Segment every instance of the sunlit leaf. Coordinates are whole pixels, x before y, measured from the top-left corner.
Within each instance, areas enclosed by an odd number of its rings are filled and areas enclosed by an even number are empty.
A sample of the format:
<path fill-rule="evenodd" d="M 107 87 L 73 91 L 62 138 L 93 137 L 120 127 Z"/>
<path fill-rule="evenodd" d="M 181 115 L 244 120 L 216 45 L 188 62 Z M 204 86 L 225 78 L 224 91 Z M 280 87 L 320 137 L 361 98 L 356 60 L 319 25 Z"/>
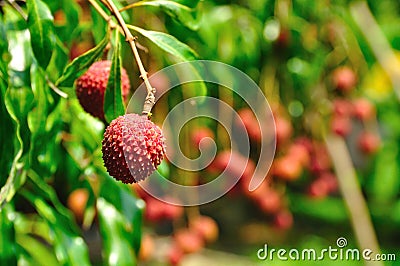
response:
<path fill-rule="evenodd" d="M 31 37 L 31 41 L 33 52 L 37 60 L 42 68 L 45 69 L 49 63 L 51 58 L 54 44 L 53 27 L 53 17 L 48 7 L 45 3 L 40 0 L 31 0 L 27 1 L 28 15 L 28 21 L 29 29 Z"/>
<path fill-rule="evenodd" d="M 106 89 L 104 99 L 104 113 L 106 121 L 109 122 L 121 115 L 125 115 L 125 109 L 122 96 L 121 90 L 122 86 L 121 77 L 121 69 L 122 65 L 121 60 L 121 53 L 119 37 L 119 33 L 120 32 L 116 31 L 116 35 L 115 44 L 110 72 Z"/>
<path fill-rule="evenodd" d="M 121 10 L 124 10 L 135 7 L 146 6 L 158 7 L 172 17 L 184 25 L 193 30 L 197 30 L 199 26 L 199 20 L 196 16 L 197 12 L 189 7 L 174 1 L 162 0 L 156 0 L 152 1 L 142 1 L 136 2 L 126 6 Z"/>
<path fill-rule="evenodd" d="M 82 55 L 74 59 L 71 63 L 67 65 L 63 72 L 62 76 L 57 80 L 56 85 L 62 87 L 71 87 L 76 79 L 84 73 L 95 61 L 101 57 L 106 46 L 109 40 L 108 35 L 106 35 L 102 41 L 95 47 Z"/>
<path fill-rule="evenodd" d="M 15 251 L 16 247 L 15 242 L 15 232 L 13 218 L 15 214 L 13 208 L 12 204 L 7 204 L 0 209 L 0 233 L 1 231 L 0 240 L 0 265 L 17 265 L 17 259 Z"/>
<path fill-rule="evenodd" d="M 145 30 L 141 28 L 132 25 L 128 25 L 128 27 L 137 32 L 147 38 L 156 45 L 163 50 L 168 53 L 175 56 L 182 61 L 190 61 L 196 59 L 197 55 L 191 48 L 174 37 L 168 34 L 162 32 Z"/>
<path fill-rule="evenodd" d="M 99 214 L 100 229 L 103 239 L 104 255 L 108 265 L 112 266 L 115 265 L 136 265 L 136 255 L 132 247 L 132 241 L 126 231 L 127 227 L 129 230 L 129 225 L 126 220 L 113 205 L 108 202 L 103 198 L 98 198 L 97 201 L 98 214 Z"/>

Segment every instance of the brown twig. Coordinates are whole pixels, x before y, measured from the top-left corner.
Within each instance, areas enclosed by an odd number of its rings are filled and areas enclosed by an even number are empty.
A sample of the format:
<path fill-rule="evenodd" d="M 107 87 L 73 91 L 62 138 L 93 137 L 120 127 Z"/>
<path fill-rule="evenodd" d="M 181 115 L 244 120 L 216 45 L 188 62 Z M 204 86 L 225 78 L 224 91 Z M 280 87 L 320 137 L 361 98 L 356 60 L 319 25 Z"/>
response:
<path fill-rule="evenodd" d="M 325 137 L 325 142 L 329 153 L 333 163 L 338 180 L 339 186 L 345 203 L 347 207 L 354 232 L 360 248 L 363 250 L 368 249 L 372 250 L 375 254 L 379 254 L 379 246 L 369 214 L 368 208 L 362 193 L 352 162 L 347 146 L 343 138 L 330 134 Z M 382 262 L 376 261 L 365 261 L 366 265 L 383 266 Z"/>
<path fill-rule="evenodd" d="M 155 103 L 155 88 L 152 87 L 148 79 L 147 72 L 144 67 L 135 43 L 135 37 L 131 33 L 120 13 L 118 9 L 112 0 L 104 0 L 104 1 L 110 9 L 110 10 L 114 15 L 120 27 L 121 27 L 126 40 L 129 43 L 133 53 L 140 72 L 140 76 L 144 81 L 147 91 L 147 95 L 144 104 L 142 114 L 146 115 L 151 116 L 151 110 Z M 89 0 L 93 5 L 94 0 Z M 111 20 L 108 20 L 110 24 Z M 103 17 L 105 16 L 101 14 Z"/>

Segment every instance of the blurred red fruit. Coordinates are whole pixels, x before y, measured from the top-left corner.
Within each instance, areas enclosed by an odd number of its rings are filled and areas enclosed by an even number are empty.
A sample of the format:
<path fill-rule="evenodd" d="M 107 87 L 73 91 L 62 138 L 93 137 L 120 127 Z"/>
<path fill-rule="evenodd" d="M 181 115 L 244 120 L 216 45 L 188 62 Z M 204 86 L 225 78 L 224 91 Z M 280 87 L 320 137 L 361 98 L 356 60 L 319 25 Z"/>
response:
<path fill-rule="evenodd" d="M 254 162 L 237 152 L 233 151 L 223 151 L 218 154 L 214 160 L 210 165 L 209 170 L 214 171 L 212 170 L 223 171 L 226 169 L 227 173 L 233 178 L 237 178 L 241 176 L 246 179 L 251 177 L 254 172 L 255 166 Z"/>
<path fill-rule="evenodd" d="M 238 114 L 248 134 L 250 139 L 256 141 L 261 141 L 261 132 L 258 121 L 257 120 L 255 115 L 251 109 L 247 108 L 244 108 L 240 110 L 239 109 Z M 237 124 L 241 125 L 242 124 L 238 121 L 237 120 Z"/>
<path fill-rule="evenodd" d="M 372 154 L 376 152 L 379 148 L 381 143 L 380 144 L 380 139 L 376 134 L 369 132 L 362 132 L 358 139 L 358 145 L 361 150 L 362 151 L 367 154 Z"/>
<path fill-rule="evenodd" d="M 182 216 L 184 211 L 184 210 L 183 206 L 175 205 L 163 202 L 163 218 L 166 219 L 170 220 L 174 220 Z"/>
<path fill-rule="evenodd" d="M 331 161 L 328 153 L 326 149 L 326 147 L 321 144 L 314 144 L 314 149 L 311 160 L 311 170 L 315 173 L 320 173 L 328 170 L 331 166 Z"/>
<path fill-rule="evenodd" d="M 177 246 L 185 253 L 194 253 L 202 249 L 204 245 L 204 241 L 200 235 L 196 232 L 192 230 L 186 229 L 181 229 L 177 231 L 176 231 L 174 235 L 174 239 Z"/>
<path fill-rule="evenodd" d="M 348 100 L 342 99 L 335 99 L 333 102 L 334 110 L 334 114 L 340 116 L 349 116 L 352 114 L 353 110 L 353 105 Z"/>
<path fill-rule="evenodd" d="M 154 251 L 154 242 L 153 238 L 149 235 L 148 234 L 144 234 L 142 237 L 141 244 L 138 257 L 140 259 L 138 260 L 144 261 L 148 260 L 150 258 Z"/>
<path fill-rule="evenodd" d="M 285 180 L 294 180 L 299 178 L 302 172 L 302 166 L 299 160 L 290 156 L 286 156 L 278 158 L 274 161 L 273 166 L 273 174 L 278 177 Z"/>
<path fill-rule="evenodd" d="M 276 214 L 274 220 L 274 225 L 279 229 L 287 230 L 288 229 L 292 227 L 293 223 L 293 217 L 291 212 L 287 210 L 282 210 Z"/>
<path fill-rule="evenodd" d="M 291 136 L 293 131 L 293 129 L 291 124 L 288 120 L 281 117 L 276 116 L 275 118 L 276 134 L 276 140 L 278 145 L 285 143 Z"/>
<path fill-rule="evenodd" d="M 348 135 L 351 132 L 352 126 L 350 117 L 346 116 L 339 116 L 335 115 L 332 117 L 331 124 L 331 131 L 338 135 L 344 137 Z"/>
<path fill-rule="evenodd" d="M 329 172 L 323 172 L 319 177 L 319 179 L 323 180 L 327 185 L 328 187 L 329 193 L 336 192 L 338 188 L 338 182 L 337 178 L 333 173 Z"/>
<path fill-rule="evenodd" d="M 329 193 L 329 184 L 324 180 L 320 178 L 316 178 L 310 185 L 308 191 L 309 195 L 314 198 L 322 198 L 326 197 Z"/>
<path fill-rule="evenodd" d="M 287 155 L 298 160 L 301 164 L 304 167 L 310 164 L 310 155 L 308 149 L 303 145 L 299 143 L 294 143 L 289 147 Z"/>
<path fill-rule="evenodd" d="M 373 118 L 375 115 L 376 110 L 375 109 L 374 105 L 371 102 L 364 98 L 360 98 L 353 101 L 354 111 L 354 116 L 363 121 L 369 120 Z"/>
<path fill-rule="evenodd" d="M 87 203 L 89 197 L 89 193 L 87 189 L 81 188 L 73 191 L 69 196 L 67 200 L 67 206 L 73 213 L 78 223 L 82 223 L 83 221 Z"/>
<path fill-rule="evenodd" d="M 170 265 L 175 266 L 179 264 L 182 259 L 184 255 L 184 254 L 181 248 L 175 244 L 171 248 L 168 252 L 168 260 L 170 264 Z"/>
<path fill-rule="evenodd" d="M 346 66 L 344 66 L 335 69 L 332 74 L 332 81 L 335 88 L 341 91 L 346 92 L 352 90 L 355 86 L 357 82 L 357 78 L 355 72 L 350 68 Z"/>
<path fill-rule="evenodd" d="M 207 243 L 212 243 L 216 241 L 218 237 L 219 231 L 218 226 L 215 220 L 210 217 L 206 216 L 198 216 L 189 221 L 189 226 L 190 230 L 191 230 L 198 233 Z"/>
<path fill-rule="evenodd" d="M 150 197 L 146 199 L 146 204 L 145 213 L 144 215 L 146 220 L 151 222 L 155 222 L 159 221 L 163 218 L 164 212 L 164 206 L 163 202 L 151 197 Z"/>
<path fill-rule="evenodd" d="M 278 192 L 272 189 L 269 189 L 265 194 L 261 196 L 256 199 L 256 202 L 261 211 L 268 214 L 272 214 L 277 212 L 281 209 L 282 205 L 282 201 L 281 196 Z"/>
<path fill-rule="evenodd" d="M 72 60 L 86 52 L 92 48 L 93 48 L 93 43 L 89 41 L 84 41 L 77 43 L 73 43 L 70 50 L 70 59 Z"/>
<path fill-rule="evenodd" d="M 215 139 L 213 131 L 206 127 L 202 127 L 194 130 L 191 135 L 191 140 L 195 147 L 199 147 L 199 145 L 202 139 L 207 138 Z"/>

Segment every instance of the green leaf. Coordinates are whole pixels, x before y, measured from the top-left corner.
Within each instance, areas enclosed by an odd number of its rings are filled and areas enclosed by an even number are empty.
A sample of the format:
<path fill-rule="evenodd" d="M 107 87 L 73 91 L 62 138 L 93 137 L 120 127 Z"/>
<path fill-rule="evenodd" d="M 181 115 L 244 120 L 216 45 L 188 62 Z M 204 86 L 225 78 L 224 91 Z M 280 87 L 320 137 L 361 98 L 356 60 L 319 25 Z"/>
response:
<path fill-rule="evenodd" d="M 106 261 L 106 265 L 114 266 L 121 265 L 136 265 L 136 255 L 132 247 L 132 242 L 126 229 L 132 230 L 131 226 L 127 222 L 125 218 L 121 215 L 115 207 L 104 199 L 100 197 L 97 200 L 98 215 L 99 215 L 100 230 L 103 241 L 103 250 Z"/>
<path fill-rule="evenodd" d="M 193 8 L 197 6 L 200 1 L 201 0 L 175 0 L 175 2 L 179 3 L 185 6 L 187 6 L 191 8 Z"/>
<path fill-rule="evenodd" d="M 141 1 L 130 4 L 123 8 L 124 10 L 135 7 L 146 6 L 150 6 L 157 7 L 164 11 L 170 16 L 178 21 L 187 27 L 192 30 L 197 30 L 199 26 L 199 20 L 196 16 L 197 12 L 189 7 L 173 1 L 163 0 L 156 0 L 152 1 Z"/>
<path fill-rule="evenodd" d="M 74 221 L 58 211 L 47 203 L 40 195 L 35 194 L 25 189 L 20 192 L 35 208 L 40 216 L 44 218 L 51 228 L 54 238 L 54 246 L 56 255 L 60 265 L 70 265 L 74 266 L 83 265 L 90 265 L 87 245 L 79 234 L 73 225 Z"/>
<path fill-rule="evenodd" d="M 17 261 L 15 249 L 16 249 L 15 240 L 15 233 L 13 217 L 16 215 L 11 204 L 7 204 L 2 208 L 0 210 L 0 233 L 1 231 L 0 240 L 0 265 L 17 265 Z"/>
<path fill-rule="evenodd" d="M 78 57 L 74 59 L 71 63 L 67 65 L 63 72 L 62 76 L 56 81 L 56 86 L 63 87 L 71 87 L 76 79 L 84 73 L 97 59 L 101 57 L 105 48 L 108 43 L 109 38 L 107 34 L 103 39 L 97 46 Z"/>
<path fill-rule="evenodd" d="M 290 209 L 295 213 L 299 213 L 315 218 L 327 221 L 333 223 L 343 223 L 347 221 L 348 217 L 344 203 L 342 199 L 332 198 L 328 197 L 322 200 L 318 200 L 312 199 L 303 195 L 295 194 L 290 196 L 290 201 L 296 204 L 291 204 L 292 208 Z"/>
<path fill-rule="evenodd" d="M 129 224 L 129 228 L 133 229 L 126 233 L 132 244 L 136 252 L 138 252 L 140 247 L 142 230 L 141 230 L 142 218 L 145 204 L 142 200 L 135 197 L 132 192 L 129 186 L 116 182 L 112 179 L 105 173 L 105 177 L 101 187 L 100 193 L 100 197 L 104 198 L 108 202 L 114 205 L 119 212 Z"/>
<path fill-rule="evenodd" d="M 57 259 L 54 253 L 47 245 L 33 237 L 32 237 L 27 234 L 18 234 L 16 240 L 16 241 L 26 252 L 35 265 L 45 266 L 58 265 Z"/>
<path fill-rule="evenodd" d="M 122 96 L 121 89 L 121 66 L 122 68 L 120 52 L 121 53 L 119 37 L 119 32 L 115 30 L 116 34 L 115 45 L 113 54 L 111 67 L 108 81 L 105 93 L 104 100 L 104 113 L 106 121 L 110 122 L 117 117 L 125 114 L 125 109 Z"/>
<path fill-rule="evenodd" d="M 182 61 L 190 61 L 195 60 L 197 56 L 196 52 L 191 49 L 191 48 L 174 37 L 168 34 L 160 32 L 154 31 L 145 30 L 141 28 L 132 25 L 128 25 L 129 28 L 139 33 L 150 40 L 152 42 L 166 52 L 170 54 L 175 56 Z"/>
<path fill-rule="evenodd" d="M 31 43 L 34 55 L 38 62 L 41 67 L 45 69 L 49 63 L 51 58 L 54 44 L 53 19 L 52 15 L 50 10 L 46 4 L 40 0 L 31 0 L 27 1 L 28 17 L 28 24 L 31 37 Z"/>

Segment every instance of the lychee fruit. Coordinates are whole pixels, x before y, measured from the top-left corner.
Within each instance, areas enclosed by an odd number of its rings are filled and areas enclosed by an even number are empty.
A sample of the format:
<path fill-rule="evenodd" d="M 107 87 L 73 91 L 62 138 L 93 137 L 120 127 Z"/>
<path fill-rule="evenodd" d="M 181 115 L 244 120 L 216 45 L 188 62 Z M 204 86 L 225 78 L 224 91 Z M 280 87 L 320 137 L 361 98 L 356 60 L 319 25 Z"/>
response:
<path fill-rule="evenodd" d="M 353 101 L 354 111 L 354 116 L 363 121 L 366 121 L 373 118 L 375 115 L 376 111 L 374 105 L 368 100 L 364 98 L 360 98 Z"/>
<path fill-rule="evenodd" d="M 204 241 L 202 237 L 196 232 L 190 229 L 180 229 L 175 232 L 174 237 L 175 242 L 178 247 L 185 253 L 194 253 L 200 250 L 204 247 Z"/>
<path fill-rule="evenodd" d="M 298 179 L 301 176 L 303 168 L 301 162 L 296 158 L 291 157 L 293 156 L 284 156 L 275 160 L 273 166 L 273 174 L 278 177 L 282 179 L 290 181 Z"/>
<path fill-rule="evenodd" d="M 153 237 L 148 234 L 144 234 L 141 241 L 141 244 L 139 252 L 138 257 L 140 261 L 146 261 L 151 258 L 155 248 L 154 245 L 155 245 Z"/>
<path fill-rule="evenodd" d="M 331 124 L 331 130 L 338 135 L 344 137 L 348 135 L 351 132 L 352 128 L 352 122 L 350 117 L 346 116 L 341 116 L 335 115 L 332 117 Z"/>
<path fill-rule="evenodd" d="M 239 118 L 236 122 L 238 126 L 243 125 L 244 125 L 250 139 L 258 142 L 261 141 L 261 131 L 258 120 L 252 110 L 248 108 L 244 108 L 238 111 Z"/>
<path fill-rule="evenodd" d="M 67 203 L 68 208 L 73 212 L 75 216 L 77 221 L 80 223 L 83 221 L 86 207 L 89 196 L 89 193 L 87 189 L 83 188 L 80 188 L 75 190 L 68 196 Z"/>
<path fill-rule="evenodd" d="M 189 221 L 189 225 L 190 229 L 196 232 L 208 243 L 212 243 L 216 241 L 217 240 L 219 231 L 218 226 L 216 222 L 213 218 L 206 216 L 198 216 Z"/>
<path fill-rule="evenodd" d="M 89 69 L 80 77 L 76 81 L 76 94 L 79 101 L 84 110 L 89 113 L 93 116 L 105 121 L 104 112 L 104 96 L 107 85 L 111 67 L 112 62 L 109 60 L 104 61 L 100 61 L 93 63 Z M 126 70 L 122 67 L 121 72 L 122 95 L 125 99 L 129 93 L 130 88 L 130 84 L 128 76 Z"/>
<path fill-rule="evenodd" d="M 362 132 L 358 139 L 358 146 L 362 152 L 363 151 L 366 154 L 372 154 L 376 152 L 380 147 L 381 144 L 380 139 L 376 134 L 369 132 Z"/>
<path fill-rule="evenodd" d="M 332 81 L 335 88 L 340 91 L 345 92 L 351 91 L 355 86 L 357 82 L 357 77 L 355 73 L 350 67 L 344 66 L 335 69 L 332 74 Z"/>
<path fill-rule="evenodd" d="M 288 210 L 282 210 L 276 214 L 274 220 L 274 225 L 279 229 L 286 230 L 292 227 L 293 223 L 293 217 L 292 213 Z"/>
<path fill-rule="evenodd" d="M 160 128 L 149 120 L 147 116 L 141 116 L 137 114 L 126 114 L 113 120 L 106 129 L 102 143 L 103 162 L 109 174 L 124 183 L 134 183 L 143 180 L 154 172 L 163 159 L 165 152 L 165 139 Z"/>

